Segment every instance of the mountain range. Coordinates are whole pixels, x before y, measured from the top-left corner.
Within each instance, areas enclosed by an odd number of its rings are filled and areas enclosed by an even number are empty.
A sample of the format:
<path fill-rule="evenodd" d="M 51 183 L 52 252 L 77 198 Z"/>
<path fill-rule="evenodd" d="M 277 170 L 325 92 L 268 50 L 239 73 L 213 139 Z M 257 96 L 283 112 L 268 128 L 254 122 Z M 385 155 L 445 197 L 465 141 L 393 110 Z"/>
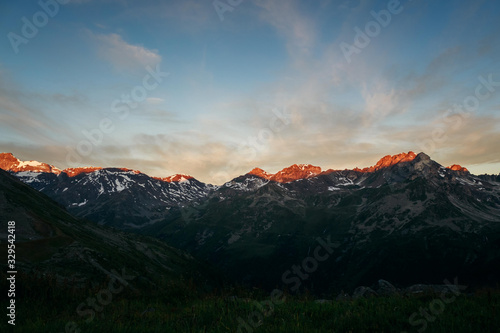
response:
<path fill-rule="evenodd" d="M 438 283 L 456 276 L 466 283 L 481 285 L 498 283 L 500 276 L 500 175 L 473 175 L 464 167 L 457 165 L 445 167 L 434 161 L 426 154 L 409 152 L 383 158 L 374 166 L 361 169 L 345 170 L 325 170 L 313 165 L 293 165 L 273 174 L 256 168 L 219 186 L 203 183 L 188 175 L 176 175 L 165 178 L 155 178 L 134 170 L 119 168 L 76 168 L 61 170 L 56 167 L 36 161 L 22 162 L 9 153 L 0 154 L 0 167 L 26 184 L 54 200 L 77 218 L 90 220 L 97 224 L 156 238 L 212 265 L 236 282 L 268 288 L 284 286 L 294 291 L 302 288 L 321 293 L 373 284 L 380 278 L 401 285 L 420 283 Z M 328 259 L 312 268 L 303 265 L 319 243 L 329 244 Z"/>
<path fill-rule="evenodd" d="M 128 233 L 107 227 L 99 226 L 92 222 L 72 216 L 61 206 L 43 194 L 24 184 L 4 170 L 0 170 L 0 210 L 5 224 L 9 221 L 15 221 L 16 270 L 32 279 L 42 276 L 54 278 L 59 283 L 66 281 L 73 281 L 75 287 L 90 286 L 95 287 L 109 279 L 124 281 L 132 279 L 136 287 L 143 286 L 150 288 L 157 283 L 195 277 L 203 281 L 207 271 L 202 271 L 203 266 L 187 253 L 169 246 L 155 238 Z M 3 228 L 0 234 L 2 240 L 7 240 L 7 228 Z M 2 248 L 6 248 L 5 242 L 1 241 Z"/>

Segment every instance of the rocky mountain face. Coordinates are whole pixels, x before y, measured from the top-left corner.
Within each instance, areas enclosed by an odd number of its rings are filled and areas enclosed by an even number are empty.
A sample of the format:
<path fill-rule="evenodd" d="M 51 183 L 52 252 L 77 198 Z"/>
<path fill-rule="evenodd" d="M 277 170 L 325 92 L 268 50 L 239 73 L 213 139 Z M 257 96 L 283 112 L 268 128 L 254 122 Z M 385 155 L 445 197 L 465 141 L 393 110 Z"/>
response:
<path fill-rule="evenodd" d="M 401 162 L 408 162 L 414 160 L 417 156 L 415 153 L 410 151 L 409 153 L 403 153 L 396 155 L 390 156 L 392 155 L 388 155 L 379 160 L 375 166 L 369 167 L 362 169 L 355 168 L 354 170 L 356 171 L 367 172 L 373 172 L 385 168 L 392 166 Z"/>
<path fill-rule="evenodd" d="M 55 276 L 60 283 L 63 279 L 75 281 L 76 285 L 98 284 L 111 278 L 121 278 L 127 276 L 132 287 L 151 286 L 160 279 L 167 280 L 177 280 L 182 276 L 203 279 L 202 266 L 191 255 L 173 248 L 154 238 L 125 233 L 118 230 L 99 226 L 94 223 L 76 218 L 47 196 L 22 183 L 6 172 L 0 169 L 0 209 L 4 223 L 15 220 L 16 240 L 16 268 L 26 274 L 41 274 Z M 0 235 L 2 240 L 7 240 L 7 228 L 2 228 Z"/>
<path fill-rule="evenodd" d="M 326 170 L 310 165 L 293 165 L 273 174 L 257 168 L 220 186 L 205 184 L 185 175 L 156 179 L 136 171 L 124 169 L 89 169 L 84 172 L 71 171 L 51 172 L 10 171 L 19 179 L 54 199 L 76 215 L 100 223 L 155 236 L 176 247 L 189 251 L 197 258 L 208 261 L 236 281 L 269 288 L 280 286 L 294 292 L 307 288 L 315 293 L 336 292 L 384 279 L 400 286 L 422 283 L 433 284 L 458 276 L 460 282 L 480 285 L 494 283 L 500 280 L 500 182 L 497 176 L 474 176 L 461 166 L 443 167 L 425 154 L 409 152 L 383 158 L 373 167 L 350 170 Z"/>
<path fill-rule="evenodd" d="M 198 181 L 192 177 L 188 179 L 184 177 L 167 180 L 156 179 L 135 171 L 113 168 L 106 168 L 87 173 L 81 173 L 75 176 L 71 177 L 64 172 L 59 175 L 40 173 L 29 173 L 17 174 L 19 179 L 46 194 L 67 208 L 69 212 L 77 216 L 86 218 L 98 223 L 126 229 L 136 229 L 163 219 L 163 214 L 171 208 L 188 203 L 192 201 L 206 196 L 212 187 Z"/>
<path fill-rule="evenodd" d="M 0 169 L 16 173 L 20 172 L 29 171 L 40 173 L 49 173 L 60 174 L 61 170 L 53 166 L 48 164 L 35 161 L 21 161 L 14 156 L 10 153 L 0 153 Z"/>
<path fill-rule="evenodd" d="M 31 166 L 26 169 L 27 162 L 20 161 L 11 154 L 1 154 L 0 159 L 0 165 L 5 170 L 9 171 L 23 182 L 47 195 L 65 207 L 71 213 L 81 218 L 86 218 L 99 224 L 107 225 L 125 229 L 136 229 L 163 219 L 163 215 L 172 207 L 182 205 L 206 196 L 215 187 L 200 182 L 188 175 L 175 175 L 165 178 L 154 178 L 135 170 L 123 168 L 104 168 L 96 167 L 74 168 L 61 170 L 43 163 L 30 161 Z"/>
<path fill-rule="evenodd" d="M 402 286 L 420 283 L 434 284 L 456 277 L 462 282 L 473 284 L 496 283 L 500 278 L 500 184 L 495 180 L 488 181 L 464 171 L 445 168 L 422 153 L 408 158 L 385 158 L 369 171 L 361 170 L 325 171 L 316 176 L 282 183 L 259 177 L 254 172 L 237 178 L 223 185 L 200 202 L 173 210 L 164 220 L 144 230 L 194 254 L 198 258 L 210 261 L 239 282 L 269 287 L 284 286 L 293 291 L 308 289 L 317 292 L 348 290 L 360 285 L 371 285 L 379 279 L 385 279 Z M 325 253 L 320 250 L 322 262 L 314 257 L 317 246 L 325 244 Z"/>

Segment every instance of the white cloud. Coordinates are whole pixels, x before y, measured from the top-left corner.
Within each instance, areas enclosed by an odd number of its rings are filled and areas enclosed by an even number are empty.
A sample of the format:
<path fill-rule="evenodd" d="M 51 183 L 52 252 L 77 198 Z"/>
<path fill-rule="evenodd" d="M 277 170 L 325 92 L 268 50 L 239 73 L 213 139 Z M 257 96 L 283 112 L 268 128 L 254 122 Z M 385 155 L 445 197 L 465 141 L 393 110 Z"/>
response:
<path fill-rule="evenodd" d="M 148 97 L 146 100 L 147 103 L 152 104 L 160 104 L 164 102 L 166 100 L 162 98 L 152 97 Z"/>
<path fill-rule="evenodd" d="M 396 92 L 393 88 L 391 89 L 384 89 L 380 88 L 368 89 L 365 87 L 362 92 L 363 97 L 365 102 L 365 111 L 363 120 L 365 126 L 374 123 L 385 120 L 384 119 L 388 116 L 398 111 L 397 109 L 398 105 L 398 97 Z"/>
<path fill-rule="evenodd" d="M 108 34 L 95 34 L 90 32 L 92 38 L 97 42 L 98 52 L 103 59 L 111 63 L 116 70 L 121 71 L 129 71 L 142 70 L 147 66 L 154 67 L 161 62 L 162 59 L 157 49 L 149 49 L 143 46 L 128 43 L 119 35 L 114 33 Z"/>

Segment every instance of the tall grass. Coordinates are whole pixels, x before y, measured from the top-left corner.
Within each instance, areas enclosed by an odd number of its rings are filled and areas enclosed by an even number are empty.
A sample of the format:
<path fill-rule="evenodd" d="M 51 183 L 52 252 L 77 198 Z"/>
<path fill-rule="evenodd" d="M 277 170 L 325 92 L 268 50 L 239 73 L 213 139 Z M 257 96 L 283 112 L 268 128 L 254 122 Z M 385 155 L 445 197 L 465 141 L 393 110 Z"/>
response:
<path fill-rule="evenodd" d="M 423 309 L 428 309 L 431 302 L 440 296 L 432 293 L 413 296 L 398 295 L 321 303 L 315 302 L 312 296 L 307 294 L 296 296 L 287 295 L 284 303 L 274 305 L 273 311 L 263 314 L 256 302 L 268 299 L 269 294 L 260 290 L 251 290 L 233 287 L 208 292 L 200 290 L 191 279 L 175 282 L 160 282 L 154 287 L 133 290 L 129 288 L 114 296 L 112 302 L 96 313 L 92 321 L 87 322 L 88 317 L 80 317 L 75 309 L 89 297 L 94 297 L 106 284 L 78 286 L 75 281 L 61 281 L 52 276 L 18 274 L 16 302 L 17 308 L 16 332 L 100 332 L 236 332 L 240 326 L 242 332 L 387 332 L 417 332 L 421 326 L 412 326 L 409 322 L 410 315 Z M 496 289 L 484 289 L 468 295 L 461 295 L 445 307 L 443 311 L 427 324 L 425 332 L 500 332 L 500 291 Z M 5 318 L 0 325 L 2 333 L 8 330 Z M 64 330 L 69 322 L 76 330 Z M 6 284 L 2 281 L 2 289 L 6 290 Z M 242 319 L 249 326 L 241 326 Z"/>

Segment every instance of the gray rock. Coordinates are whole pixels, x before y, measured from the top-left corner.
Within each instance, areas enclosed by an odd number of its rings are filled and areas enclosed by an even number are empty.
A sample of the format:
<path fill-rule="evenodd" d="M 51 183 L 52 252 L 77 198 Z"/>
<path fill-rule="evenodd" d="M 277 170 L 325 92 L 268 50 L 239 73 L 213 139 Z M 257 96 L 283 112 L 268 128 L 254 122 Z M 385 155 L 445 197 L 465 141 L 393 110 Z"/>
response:
<path fill-rule="evenodd" d="M 399 289 L 398 289 L 393 285 L 389 282 L 385 280 L 381 279 L 377 281 L 379 282 L 378 283 L 376 289 L 377 294 L 382 295 L 393 295 L 399 293 Z"/>
<path fill-rule="evenodd" d="M 466 286 L 458 285 L 457 286 L 453 285 L 431 285 L 417 284 L 409 287 L 405 289 L 405 293 L 409 294 L 430 293 L 451 293 L 449 292 L 457 293 L 461 290 L 467 289 L 466 288 Z"/>
<path fill-rule="evenodd" d="M 372 289 L 368 287 L 362 286 L 360 286 L 355 289 L 352 296 L 353 299 L 357 299 L 363 297 L 377 296 L 377 293 Z"/>

